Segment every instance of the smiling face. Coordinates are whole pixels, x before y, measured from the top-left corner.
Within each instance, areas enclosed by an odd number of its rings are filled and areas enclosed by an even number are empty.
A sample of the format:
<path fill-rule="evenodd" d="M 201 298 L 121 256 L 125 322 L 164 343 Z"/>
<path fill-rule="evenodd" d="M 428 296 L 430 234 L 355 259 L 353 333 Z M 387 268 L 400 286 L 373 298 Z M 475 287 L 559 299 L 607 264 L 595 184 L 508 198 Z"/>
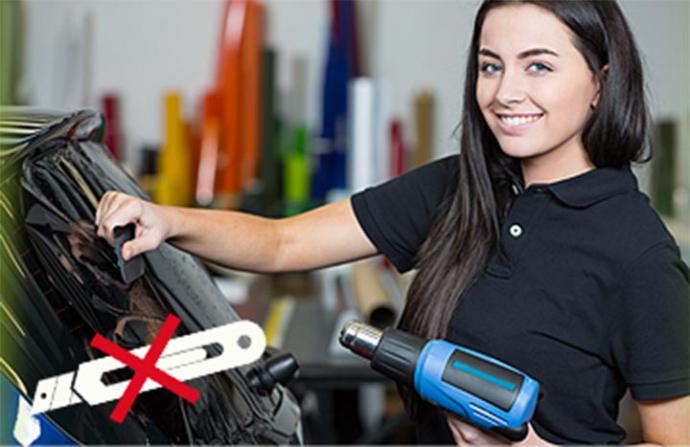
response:
<path fill-rule="evenodd" d="M 574 47 L 572 34 L 566 25 L 550 12 L 535 5 L 524 4 L 497 7 L 488 12 L 480 33 L 476 98 L 485 120 L 506 154 L 521 159 L 527 183 L 527 168 L 541 173 L 532 177 L 537 181 L 558 178 L 593 167 L 586 154 L 581 139 L 582 130 L 598 98 L 599 85 L 594 74 L 589 70 L 585 57 Z"/>

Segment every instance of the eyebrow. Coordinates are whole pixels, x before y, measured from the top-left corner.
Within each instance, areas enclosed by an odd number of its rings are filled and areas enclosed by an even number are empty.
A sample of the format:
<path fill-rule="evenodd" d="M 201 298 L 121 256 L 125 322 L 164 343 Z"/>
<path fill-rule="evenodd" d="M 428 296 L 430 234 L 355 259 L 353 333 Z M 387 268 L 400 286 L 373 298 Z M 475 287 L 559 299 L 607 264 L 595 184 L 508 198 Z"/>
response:
<path fill-rule="evenodd" d="M 518 54 L 518 59 L 523 59 L 534 56 L 545 54 L 551 55 L 556 57 L 560 57 L 555 51 L 545 48 L 533 48 L 524 51 Z M 495 58 L 501 60 L 500 56 L 493 52 L 487 49 L 483 48 L 479 50 L 478 54 L 487 56 Z"/>

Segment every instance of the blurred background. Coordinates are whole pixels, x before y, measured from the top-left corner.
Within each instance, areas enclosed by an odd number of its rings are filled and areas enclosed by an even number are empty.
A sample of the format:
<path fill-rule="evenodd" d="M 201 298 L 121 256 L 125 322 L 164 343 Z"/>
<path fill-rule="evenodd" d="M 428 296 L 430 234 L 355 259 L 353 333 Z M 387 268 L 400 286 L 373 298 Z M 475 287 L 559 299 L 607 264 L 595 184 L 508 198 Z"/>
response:
<path fill-rule="evenodd" d="M 340 198 L 458 150 L 456 127 L 460 119 L 465 64 L 474 14 L 480 1 L 422 0 L 147 0 L 143 1 L 5 0 L 0 1 L 2 26 L 1 103 L 65 110 L 89 108 L 102 112 L 108 124 L 102 140 L 155 201 L 166 204 L 236 209 L 271 217 L 292 215 Z M 643 59 L 654 125 L 655 156 L 652 163 L 634 168 L 643 191 L 647 193 L 679 243 L 686 263 L 690 258 L 690 2 L 683 0 L 620 0 L 620 4 L 632 28 Z M 272 281 L 217 269 L 219 286 L 240 310 L 248 295 L 265 295 L 274 300 L 263 309 L 273 344 L 307 352 L 306 341 L 287 341 L 288 314 L 294 313 L 291 298 L 316 293 L 309 283 L 324 284 L 341 274 L 304 282 L 293 277 Z M 355 384 L 362 399 L 357 403 L 325 392 L 312 382 L 297 391 L 307 417 L 314 408 L 345 401 L 363 411 L 362 424 L 318 432 L 322 420 L 311 421 L 312 442 L 380 441 L 391 437 L 367 437 L 376 421 L 394 420 L 384 395 L 391 390 Z M 400 302 L 414 273 L 400 277 L 383 263 L 380 268 L 384 286 Z M 640 433 L 628 405 L 621 408 L 633 442 Z M 341 293 L 357 293 L 345 286 Z M 276 304 L 275 297 L 289 297 Z"/>
<path fill-rule="evenodd" d="M 235 7 L 221 0 L 80 1 L 26 0 L 3 2 L 3 57 L 16 63 L 3 65 L 3 103 L 19 103 L 59 109 L 94 108 L 104 113 L 109 124 L 105 142 L 133 174 L 141 178 L 158 201 L 208 206 L 243 207 L 271 215 L 289 214 L 322 203 L 329 193 L 351 192 L 458 149 L 454 131 L 459 121 L 466 54 L 477 1 L 367 0 L 363 1 L 281 0 L 235 2 Z M 621 2 L 644 58 L 651 107 L 657 128 L 659 172 L 654 183 L 652 165 L 637 170 L 642 185 L 665 215 L 690 222 L 689 85 L 688 79 L 690 2 L 627 0 Z M 175 195 L 165 188 L 176 183 Z"/>

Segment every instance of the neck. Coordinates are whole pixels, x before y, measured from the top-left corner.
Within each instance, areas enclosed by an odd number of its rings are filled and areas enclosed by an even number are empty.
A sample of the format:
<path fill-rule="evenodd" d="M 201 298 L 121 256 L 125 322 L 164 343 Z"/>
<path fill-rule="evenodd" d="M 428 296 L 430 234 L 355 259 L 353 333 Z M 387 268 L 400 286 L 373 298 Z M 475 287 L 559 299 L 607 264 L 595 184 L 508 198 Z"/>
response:
<path fill-rule="evenodd" d="M 577 151 L 565 152 L 553 151 L 536 157 L 523 159 L 521 161 L 523 176 L 526 188 L 533 184 L 547 184 L 573 177 L 591 170 L 595 168 L 594 164 L 590 161 L 585 151 Z"/>

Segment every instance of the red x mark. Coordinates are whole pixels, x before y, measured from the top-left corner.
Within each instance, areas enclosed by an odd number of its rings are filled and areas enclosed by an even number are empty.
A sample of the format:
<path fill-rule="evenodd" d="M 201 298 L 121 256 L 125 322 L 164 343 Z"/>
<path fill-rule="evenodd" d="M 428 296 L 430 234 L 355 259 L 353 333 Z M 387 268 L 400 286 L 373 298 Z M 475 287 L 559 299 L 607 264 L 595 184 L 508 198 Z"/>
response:
<path fill-rule="evenodd" d="M 141 359 L 97 333 L 91 341 L 92 346 L 115 358 L 135 371 L 134 375 L 120 400 L 111 414 L 111 418 L 121 424 L 147 379 L 151 379 L 193 404 L 200 398 L 200 392 L 179 381 L 165 372 L 155 367 L 155 365 L 166 345 L 174 333 L 180 321 L 177 317 L 169 314 L 153 342 L 145 357 Z"/>

